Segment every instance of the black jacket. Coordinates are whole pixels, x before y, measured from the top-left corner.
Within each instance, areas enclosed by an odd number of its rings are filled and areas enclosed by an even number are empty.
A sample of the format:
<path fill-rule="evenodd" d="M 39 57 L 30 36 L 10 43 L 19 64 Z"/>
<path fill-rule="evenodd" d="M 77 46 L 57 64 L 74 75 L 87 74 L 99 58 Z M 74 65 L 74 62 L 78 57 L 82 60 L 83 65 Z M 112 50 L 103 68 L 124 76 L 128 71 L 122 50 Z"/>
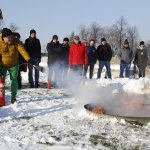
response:
<path fill-rule="evenodd" d="M 97 59 L 100 61 L 111 61 L 112 57 L 112 50 L 110 45 L 108 44 L 104 45 L 99 45 L 97 49 Z"/>
<path fill-rule="evenodd" d="M 66 65 L 68 65 L 68 60 L 69 62 L 68 58 L 69 60 L 69 52 L 70 48 L 69 44 L 62 44 L 62 54 L 61 52 L 62 62 Z"/>
<path fill-rule="evenodd" d="M 88 64 L 95 64 L 97 60 L 96 48 L 93 46 L 88 45 L 87 47 L 88 59 Z"/>
<path fill-rule="evenodd" d="M 40 62 L 41 58 L 41 45 L 39 39 L 38 39 L 35 37 L 34 39 L 30 37 L 29 38 L 25 40 L 25 47 L 27 51 L 31 58 L 38 58 Z"/>
<path fill-rule="evenodd" d="M 62 58 L 62 46 L 59 42 L 55 43 L 53 42 L 51 42 L 47 44 L 48 59 L 48 65 L 51 65 L 57 62 L 60 62 Z"/>
<path fill-rule="evenodd" d="M 133 63 L 139 67 L 146 67 L 147 66 L 148 58 L 148 54 L 147 49 L 142 49 L 142 50 L 138 48 L 136 51 L 135 56 Z"/>

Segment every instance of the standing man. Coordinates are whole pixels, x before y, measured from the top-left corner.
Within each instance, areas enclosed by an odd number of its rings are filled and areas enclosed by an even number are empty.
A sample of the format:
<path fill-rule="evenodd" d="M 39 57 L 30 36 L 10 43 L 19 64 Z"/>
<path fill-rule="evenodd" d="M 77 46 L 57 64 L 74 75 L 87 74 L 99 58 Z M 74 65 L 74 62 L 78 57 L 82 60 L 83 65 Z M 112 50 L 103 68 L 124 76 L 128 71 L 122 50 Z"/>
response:
<path fill-rule="evenodd" d="M 73 71 L 77 73 L 81 76 L 83 75 L 83 65 L 89 64 L 88 63 L 88 56 L 86 46 L 81 43 L 79 37 L 80 36 L 74 36 L 74 43 L 71 45 L 69 55 L 69 63 L 70 67 Z"/>
<path fill-rule="evenodd" d="M 57 86 L 58 82 L 60 82 L 60 76 L 62 75 L 60 75 L 62 71 L 61 68 L 64 66 L 61 66 L 62 58 L 62 44 L 60 44 L 58 40 L 58 36 L 57 35 L 53 35 L 51 42 L 50 41 L 47 45 L 48 59 L 48 84 L 52 84 L 51 83 L 53 80 L 53 84 Z"/>
<path fill-rule="evenodd" d="M 139 69 L 139 79 L 141 77 L 145 77 L 145 70 L 147 65 L 148 59 L 148 53 L 146 48 L 145 45 L 144 41 L 141 41 L 139 46 L 137 50 L 136 51 L 134 61 L 135 62 L 133 62 L 135 66 L 136 64 Z"/>
<path fill-rule="evenodd" d="M 128 40 L 126 39 L 124 42 L 124 44 L 123 49 L 120 50 L 118 54 L 118 58 L 120 59 L 120 78 L 123 78 L 124 76 L 123 77 L 124 71 L 125 69 L 125 77 L 127 78 L 129 78 L 130 74 L 130 71 L 131 63 L 133 59 L 133 52 L 130 48 Z"/>
<path fill-rule="evenodd" d="M 36 66 L 39 66 L 39 64 L 41 61 L 41 45 L 39 39 L 36 38 L 36 32 L 33 28 L 30 32 L 30 34 L 29 39 L 28 37 L 25 41 L 25 47 L 31 58 L 31 63 Z M 32 65 L 28 65 L 29 72 L 28 75 L 29 83 L 31 88 L 35 88 L 33 87 L 38 88 L 39 86 L 39 69 L 38 71 L 35 67 L 35 83 L 33 80 L 33 67 Z"/>
<path fill-rule="evenodd" d="M 3 28 L 2 33 L 1 35 L 0 33 L 0 57 L 1 55 L 0 66 L 1 74 L 4 80 L 5 80 L 7 71 L 8 71 L 10 75 L 11 85 L 11 94 L 12 98 L 11 99 L 11 103 L 12 103 L 16 102 L 16 98 L 18 86 L 18 73 L 19 65 L 18 67 L 19 62 L 18 53 L 19 53 L 23 56 L 26 61 L 30 63 L 30 56 L 29 56 L 21 42 L 16 38 L 14 37 L 12 32 L 11 30 L 7 28 Z"/>
<path fill-rule="evenodd" d="M 84 68 L 84 75 L 86 78 L 87 71 L 89 66 L 90 71 L 89 72 L 89 78 L 92 79 L 93 75 L 94 65 L 96 64 L 97 58 L 95 44 L 95 40 L 93 39 L 91 39 L 88 46 L 87 45 L 88 59 L 88 65 L 85 65 Z"/>
<path fill-rule="evenodd" d="M 62 58 L 61 62 L 62 60 L 62 66 L 63 64 L 62 69 L 62 79 L 64 83 L 65 83 L 67 79 L 67 75 L 69 67 L 68 63 L 69 55 L 70 47 L 69 43 L 69 39 L 68 38 L 64 38 L 63 41 L 62 47 L 62 51 L 61 58 L 62 56 L 61 60 Z"/>
<path fill-rule="evenodd" d="M 99 67 L 97 77 L 99 80 L 101 77 L 101 73 L 104 66 L 106 67 L 106 69 L 108 77 L 109 78 L 111 79 L 112 77 L 111 73 L 110 62 L 112 58 L 112 51 L 111 47 L 107 42 L 105 38 L 101 38 L 101 43 L 98 47 L 97 50 L 97 58 L 99 62 Z"/>

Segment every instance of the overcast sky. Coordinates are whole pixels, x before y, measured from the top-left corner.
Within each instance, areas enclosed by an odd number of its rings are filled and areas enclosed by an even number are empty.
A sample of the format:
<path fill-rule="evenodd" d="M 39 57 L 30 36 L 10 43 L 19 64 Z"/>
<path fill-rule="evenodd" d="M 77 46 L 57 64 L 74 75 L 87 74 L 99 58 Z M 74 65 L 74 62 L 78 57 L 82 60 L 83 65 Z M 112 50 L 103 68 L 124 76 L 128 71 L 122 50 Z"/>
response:
<path fill-rule="evenodd" d="M 22 39 L 26 39 L 29 35 L 30 29 L 34 28 L 37 32 L 37 37 L 41 40 L 42 46 L 51 40 L 52 34 L 57 34 L 60 38 L 60 42 L 62 42 L 62 38 L 68 36 L 73 30 L 77 33 L 79 25 L 83 24 L 86 25 L 90 25 L 94 20 L 103 26 L 108 26 L 113 24 L 119 17 L 124 16 L 127 20 L 130 25 L 136 25 L 138 28 L 141 40 L 146 40 L 144 41 L 150 40 L 150 0 L 42 0 L 0 0 L 0 7 L 2 10 L 5 23 L 5 26 L 9 26 L 9 24 L 13 22 L 19 27 L 18 31 L 22 34 Z"/>

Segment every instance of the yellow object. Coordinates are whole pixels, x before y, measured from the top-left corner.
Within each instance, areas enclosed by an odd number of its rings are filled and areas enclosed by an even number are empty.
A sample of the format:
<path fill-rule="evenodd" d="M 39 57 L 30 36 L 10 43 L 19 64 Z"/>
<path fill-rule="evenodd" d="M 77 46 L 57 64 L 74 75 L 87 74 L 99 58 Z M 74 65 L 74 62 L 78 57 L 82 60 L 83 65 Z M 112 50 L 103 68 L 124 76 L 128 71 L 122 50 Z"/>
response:
<path fill-rule="evenodd" d="M 0 61 L 4 67 L 13 67 L 19 64 L 19 60 L 18 53 L 20 53 L 26 61 L 29 61 L 30 60 L 30 56 L 29 55 L 25 49 L 22 43 L 23 42 L 21 42 L 16 38 L 13 36 L 12 37 L 12 44 L 8 44 L 3 41 L 2 38 L 2 34 L 0 34 L 0 52 L 1 58 L 0 58 L 1 60 Z"/>

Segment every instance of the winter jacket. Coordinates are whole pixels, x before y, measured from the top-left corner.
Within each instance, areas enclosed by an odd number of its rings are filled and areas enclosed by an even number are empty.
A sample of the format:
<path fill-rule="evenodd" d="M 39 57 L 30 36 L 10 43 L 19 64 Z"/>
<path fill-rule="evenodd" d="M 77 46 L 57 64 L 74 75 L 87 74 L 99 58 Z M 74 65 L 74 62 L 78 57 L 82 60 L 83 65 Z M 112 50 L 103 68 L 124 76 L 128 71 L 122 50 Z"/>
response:
<path fill-rule="evenodd" d="M 108 44 L 104 45 L 99 45 L 97 49 L 97 59 L 100 61 L 111 61 L 112 57 L 112 50 L 110 45 Z"/>
<path fill-rule="evenodd" d="M 93 46 L 88 45 L 87 47 L 88 59 L 88 64 L 95 64 L 97 60 L 96 48 Z"/>
<path fill-rule="evenodd" d="M 85 46 L 82 44 L 81 43 L 77 44 L 73 43 L 70 48 L 69 57 L 69 65 L 77 65 L 88 64 L 88 56 L 86 46 Z"/>
<path fill-rule="evenodd" d="M 62 53 L 61 54 L 62 58 L 62 62 L 66 65 L 68 64 L 69 56 L 69 52 L 70 48 L 69 44 L 62 44 Z"/>
<path fill-rule="evenodd" d="M 23 56 L 26 61 L 29 61 L 30 60 L 30 56 L 29 55 L 25 49 L 23 45 L 18 39 L 13 36 L 12 37 L 12 44 L 9 45 L 2 40 L 2 36 L 0 33 L 0 48 L 1 62 L 4 67 L 13 67 L 19 64 L 18 52 Z"/>
<path fill-rule="evenodd" d="M 30 37 L 26 39 L 25 42 L 25 47 L 30 56 L 30 57 L 34 59 L 34 58 L 38 58 L 40 62 L 41 60 L 41 45 L 39 39 L 38 39 L 35 37 L 34 39 Z"/>
<path fill-rule="evenodd" d="M 130 49 L 122 48 L 124 49 L 119 50 L 118 55 L 119 60 L 120 58 L 121 63 L 128 64 L 130 64 L 132 62 L 133 58 L 133 51 Z"/>
<path fill-rule="evenodd" d="M 148 58 L 148 53 L 146 48 L 144 49 L 140 49 L 139 47 L 136 51 L 135 56 L 133 63 L 139 67 L 146 67 L 147 66 Z"/>
<path fill-rule="evenodd" d="M 62 58 L 62 46 L 59 42 L 55 43 L 53 42 L 51 42 L 47 44 L 48 59 L 48 65 L 51 65 L 57 62 L 60 62 Z"/>

